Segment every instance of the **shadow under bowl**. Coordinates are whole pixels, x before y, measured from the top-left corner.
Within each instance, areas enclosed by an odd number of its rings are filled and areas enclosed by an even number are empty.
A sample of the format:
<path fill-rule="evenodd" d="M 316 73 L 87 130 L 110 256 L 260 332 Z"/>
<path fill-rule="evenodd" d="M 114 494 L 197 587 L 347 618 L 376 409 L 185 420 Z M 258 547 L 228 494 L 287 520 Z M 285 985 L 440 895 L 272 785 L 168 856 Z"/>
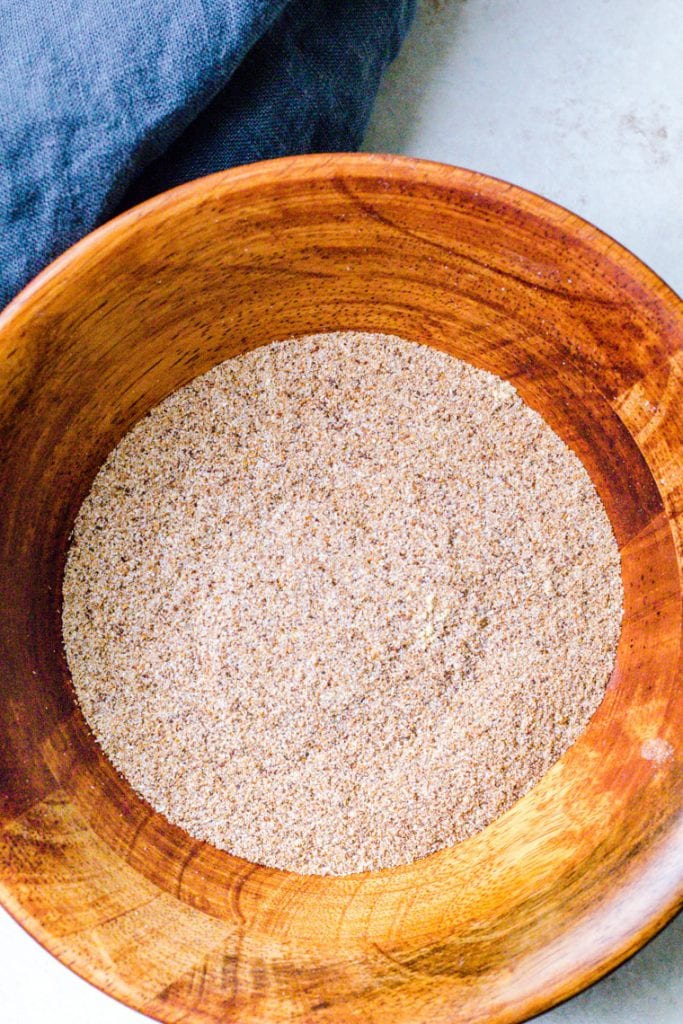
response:
<path fill-rule="evenodd" d="M 102 990 L 164 1022 L 438 1023 L 517 1022 L 576 992 L 633 953 L 673 915 L 683 895 L 682 793 L 683 303 L 645 266 L 594 227 L 539 197 L 476 173 L 414 160 L 370 155 L 330 155 L 284 159 L 233 170 L 181 187 L 128 212 L 83 240 L 39 276 L 0 317 L 0 650 L 0 899 L 17 920 L 55 956 Z M 480 835 L 408 866 L 344 878 L 305 877 L 257 866 L 194 840 L 145 805 L 104 758 L 76 707 L 61 646 L 60 595 L 65 552 L 76 512 L 104 458 L 131 425 L 165 396 L 218 362 L 274 339 L 333 329 L 387 332 L 430 344 L 508 379 L 581 458 L 605 503 L 621 551 L 626 607 L 616 666 L 605 699 L 583 735 L 530 793 Z"/>

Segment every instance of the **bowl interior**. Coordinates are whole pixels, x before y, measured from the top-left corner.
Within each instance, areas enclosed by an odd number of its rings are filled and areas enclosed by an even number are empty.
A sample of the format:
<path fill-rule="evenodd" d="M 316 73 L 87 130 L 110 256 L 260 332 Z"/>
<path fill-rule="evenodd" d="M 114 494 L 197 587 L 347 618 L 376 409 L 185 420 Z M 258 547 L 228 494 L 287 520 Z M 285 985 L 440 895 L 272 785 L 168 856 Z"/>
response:
<path fill-rule="evenodd" d="M 171 192 L 119 218 L 67 253 L 14 302 L 0 321 L 1 523 L 0 897 L 8 908 L 54 954 L 104 990 L 164 1021 L 492 1021 L 517 1021 L 567 996 L 620 962 L 671 917 L 683 892 L 681 841 L 681 597 L 683 313 L 680 300 L 630 255 L 583 221 L 536 197 L 474 173 L 394 158 L 337 156 L 288 159 L 228 172 Z M 61 646 L 60 591 L 65 554 L 75 514 L 104 458 L 132 423 L 169 393 L 223 359 L 274 339 L 341 329 L 388 332 L 436 346 L 513 381 L 519 392 L 582 458 L 607 508 L 621 552 L 626 608 L 616 667 L 605 699 L 583 736 L 528 795 L 480 835 L 410 866 L 345 878 L 303 877 L 250 864 L 192 839 L 153 812 L 114 771 L 99 751 L 75 705 Z"/>

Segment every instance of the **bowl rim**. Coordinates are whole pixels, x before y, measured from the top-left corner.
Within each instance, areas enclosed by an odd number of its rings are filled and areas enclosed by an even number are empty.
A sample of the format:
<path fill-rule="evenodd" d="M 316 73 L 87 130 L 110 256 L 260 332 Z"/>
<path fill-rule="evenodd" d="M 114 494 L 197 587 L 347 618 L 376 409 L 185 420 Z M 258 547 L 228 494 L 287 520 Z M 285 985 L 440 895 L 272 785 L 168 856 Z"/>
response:
<path fill-rule="evenodd" d="M 147 217 L 186 200 L 192 201 L 217 185 L 233 190 L 257 187 L 260 178 L 278 177 L 293 180 L 324 180 L 336 175 L 380 177 L 393 183 L 401 179 L 478 190 L 509 202 L 589 241 L 592 248 L 612 260 L 648 292 L 652 293 L 679 317 L 683 314 L 683 300 L 658 273 L 612 236 L 568 208 L 533 191 L 485 173 L 445 163 L 408 156 L 376 153 L 341 152 L 286 156 L 237 166 L 189 181 L 157 195 L 113 217 L 77 241 L 40 271 L 0 312 L 0 360 L 4 354 L 4 332 L 11 324 L 31 317 L 34 304 L 69 269 L 98 251 L 107 240 L 121 235 Z M 596 984 L 638 953 L 683 909 L 683 878 L 678 888 L 668 892 L 639 928 L 636 937 L 624 926 L 620 940 L 615 943 L 607 965 L 576 965 L 569 984 L 557 982 L 550 990 L 524 995 L 517 1020 L 530 1020 Z M 0 884 L 0 905 L 39 945 L 70 970 L 98 990 L 152 1020 L 165 1020 L 136 1004 L 132 996 L 122 994 L 91 970 L 87 961 L 72 962 L 38 920 L 20 906 L 6 887 Z"/>
<path fill-rule="evenodd" d="M 525 200 L 529 209 L 543 208 L 543 213 L 557 223 L 581 228 L 582 236 L 587 230 L 591 237 L 591 243 L 603 253 L 617 252 L 629 271 L 636 271 L 640 281 L 656 291 L 660 298 L 682 304 L 683 300 L 668 282 L 630 249 L 608 232 L 568 207 L 533 190 L 499 177 L 458 165 L 418 157 L 386 153 L 349 151 L 343 152 L 302 154 L 262 160 L 229 168 L 196 178 L 155 195 L 108 219 L 69 246 L 26 283 L 0 312 L 0 336 L 6 325 L 24 310 L 26 304 L 74 261 L 97 249 L 105 239 L 151 214 L 223 181 L 233 184 L 248 183 L 262 175 L 274 173 L 284 177 L 287 170 L 296 169 L 324 172 L 329 168 L 349 172 L 364 170 L 388 169 L 423 171 L 425 175 L 451 173 L 462 182 L 474 185 L 500 187 L 518 200 Z"/>

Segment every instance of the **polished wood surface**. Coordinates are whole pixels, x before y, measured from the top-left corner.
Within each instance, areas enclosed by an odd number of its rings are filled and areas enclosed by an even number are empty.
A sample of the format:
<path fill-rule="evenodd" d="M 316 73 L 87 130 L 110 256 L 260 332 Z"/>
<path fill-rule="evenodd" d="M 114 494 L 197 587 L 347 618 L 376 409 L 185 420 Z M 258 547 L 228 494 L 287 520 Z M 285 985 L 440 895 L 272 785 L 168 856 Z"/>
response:
<path fill-rule="evenodd" d="M 164 1022 L 467 1024 L 520 1021 L 589 984 L 632 953 L 671 917 L 683 897 L 683 700 L 682 603 L 683 523 L 683 304 L 650 271 L 593 226 L 533 195 L 475 173 L 401 158 L 337 155 L 286 159 L 226 172 L 156 198 L 92 234 L 43 273 L 0 318 L 0 691 L 0 899 L 25 928 L 64 963 L 112 995 Z M 622 553 L 626 608 L 617 664 L 606 698 L 582 738 L 526 797 L 479 836 L 410 866 L 338 879 L 299 876 L 253 865 L 188 838 L 140 800 L 100 753 L 74 703 L 60 642 L 60 581 L 72 521 L 98 467 L 125 430 L 157 401 L 218 361 L 274 338 L 334 329 L 380 330 L 434 345 L 508 378 L 583 459 L 607 507 Z"/>

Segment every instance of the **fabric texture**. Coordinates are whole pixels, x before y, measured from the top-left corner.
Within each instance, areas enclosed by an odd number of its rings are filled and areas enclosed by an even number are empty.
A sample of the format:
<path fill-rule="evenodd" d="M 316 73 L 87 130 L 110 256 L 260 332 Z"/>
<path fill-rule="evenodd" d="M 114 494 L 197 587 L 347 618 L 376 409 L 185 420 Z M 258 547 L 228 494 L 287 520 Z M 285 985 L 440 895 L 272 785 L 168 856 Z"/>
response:
<path fill-rule="evenodd" d="M 414 13 L 415 0 L 181 0 L 3 0 L 0 10 L 0 308 L 58 253 L 116 212 L 169 187 L 222 168 L 280 155 L 357 149 L 360 144 L 383 70 L 396 54 Z"/>

